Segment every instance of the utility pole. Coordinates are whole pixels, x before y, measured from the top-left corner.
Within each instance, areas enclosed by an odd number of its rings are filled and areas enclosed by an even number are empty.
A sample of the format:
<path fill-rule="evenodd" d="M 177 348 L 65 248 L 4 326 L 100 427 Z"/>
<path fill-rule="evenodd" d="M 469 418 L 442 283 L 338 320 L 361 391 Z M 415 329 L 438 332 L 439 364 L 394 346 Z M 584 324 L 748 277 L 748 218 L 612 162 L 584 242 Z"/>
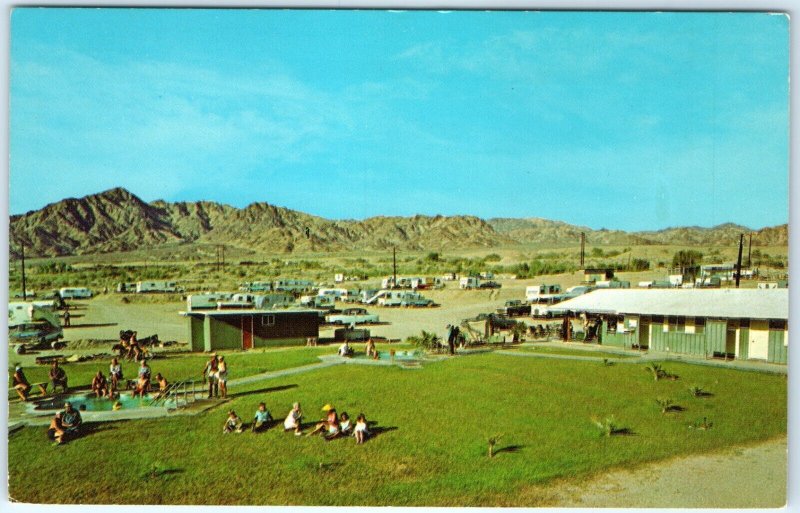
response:
<path fill-rule="evenodd" d="M 748 255 L 747 264 L 748 269 L 752 268 L 751 258 L 752 240 L 753 233 L 752 235 L 752 231 L 749 235 Z"/>
<path fill-rule="evenodd" d="M 585 233 L 581 231 L 581 240 L 580 261 L 580 268 L 584 270 L 585 243 Z"/>
<path fill-rule="evenodd" d="M 222 269 L 224 269 L 225 261 L 224 249 L 224 245 L 222 246 L 221 247 L 221 263 Z"/>
<path fill-rule="evenodd" d="M 24 243 L 21 243 L 21 267 L 22 289 L 22 293 L 23 301 L 27 300 L 26 293 L 27 295 L 26 288 L 25 261 Z"/>
<path fill-rule="evenodd" d="M 392 287 L 390 288 L 395 288 L 397 283 L 396 278 L 397 271 L 396 262 L 396 247 L 397 246 L 393 247 L 393 278 Z"/>
<path fill-rule="evenodd" d="M 741 266 L 743 246 L 743 239 L 744 235 L 740 233 L 740 238 L 739 245 L 737 262 L 736 267 L 736 288 L 739 288 L 740 283 L 741 271 Z"/>

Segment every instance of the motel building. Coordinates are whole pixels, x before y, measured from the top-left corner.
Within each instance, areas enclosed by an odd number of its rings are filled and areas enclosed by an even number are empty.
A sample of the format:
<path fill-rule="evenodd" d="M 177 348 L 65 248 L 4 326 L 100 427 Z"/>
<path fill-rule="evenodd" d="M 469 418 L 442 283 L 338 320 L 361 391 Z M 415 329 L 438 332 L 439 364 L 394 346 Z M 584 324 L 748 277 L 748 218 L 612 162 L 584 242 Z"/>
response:
<path fill-rule="evenodd" d="M 565 312 L 573 319 L 585 313 L 589 319 L 601 318 L 600 344 L 624 348 L 647 349 L 653 352 L 762 361 L 787 364 L 788 332 L 788 289 L 725 289 L 608 289 L 596 290 L 553 306 L 551 310 Z"/>
<path fill-rule="evenodd" d="M 212 351 L 222 349 L 247 349 L 277 346 L 298 345 L 305 345 L 309 337 L 319 337 L 320 314 L 314 310 L 290 310 L 224 309 L 210 310 L 204 309 L 180 312 L 188 321 L 188 338 L 192 351 Z"/>

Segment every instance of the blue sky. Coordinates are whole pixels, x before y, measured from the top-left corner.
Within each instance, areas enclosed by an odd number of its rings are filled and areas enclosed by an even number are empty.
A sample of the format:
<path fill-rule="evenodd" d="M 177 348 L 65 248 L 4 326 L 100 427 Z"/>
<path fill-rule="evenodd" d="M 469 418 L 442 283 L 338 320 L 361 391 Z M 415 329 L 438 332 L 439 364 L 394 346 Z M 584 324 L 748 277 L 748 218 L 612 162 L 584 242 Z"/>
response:
<path fill-rule="evenodd" d="M 788 132 L 789 22 L 784 16 L 750 13 L 403 12 L 368 11 L 59 9 L 15 8 L 11 18 L 10 212 L 15 215 L 59 200 L 123 186 L 147 201 L 217 201 L 240 207 L 259 200 L 338 220 L 378 215 L 469 214 L 484 217 L 541 217 L 589 226 L 634 230 L 736 222 L 755 228 L 788 222 Z"/>

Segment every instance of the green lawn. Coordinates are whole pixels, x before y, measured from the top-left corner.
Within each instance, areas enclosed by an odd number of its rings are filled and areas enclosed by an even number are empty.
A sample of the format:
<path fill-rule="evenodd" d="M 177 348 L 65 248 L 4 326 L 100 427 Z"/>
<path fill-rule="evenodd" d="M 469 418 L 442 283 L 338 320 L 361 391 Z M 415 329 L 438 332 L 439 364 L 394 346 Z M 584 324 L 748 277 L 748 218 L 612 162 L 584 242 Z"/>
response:
<path fill-rule="evenodd" d="M 484 506 L 497 505 L 537 506 L 547 503 L 535 486 L 554 478 L 586 475 L 615 466 L 625 466 L 765 439 L 787 432 L 787 377 L 667 362 L 663 366 L 680 380 L 655 382 L 642 364 L 606 366 L 599 362 L 507 357 L 488 353 L 430 363 L 420 370 L 350 365 L 336 366 L 232 389 L 235 399 L 198 416 L 97 424 L 97 430 L 60 448 L 49 445 L 43 428 L 25 428 L 9 436 L 9 490 L 12 498 L 23 502 L 189 504 L 422 505 Z M 318 438 L 297 438 L 278 429 L 262 434 L 221 435 L 226 409 L 233 407 L 249 422 L 258 402 L 265 401 L 277 419 L 284 416 L 294 400 L 302 402 L 308 421 L 321 417 L 320 407 L 327 402 L 354 415 L 362 411 L 384 431 L 360 447 L 351 438 L 327 442 Z M 636 435 L 601 437 L 589 418 L 612 416 Z M 655 399 L 670 397 L 686 411 L 662 416 Z M 488 437 L 502 434 L 495 459 L 486 457 Z M 694 384 L 715 394 L 705 398 L 690 397 L 687 389 Z M 687 427 L 706 416 L 714 426 L 705 432 Z M 265 360 L 257 365 L 283 365 L 266 357 L 274 352 L 240 357 Z M 41 475 L 48 476 L 46 487 L 37 486 Z M 246 368 L 243 360 L 231 368 Z M 279 354 L 296 359 L 292 351 Z"/>
<path fill-rule="evenodd" d="M 639 355 L 614 353 L 614 352 L 585 349 L 587 350 L 580 349 L 566 348 L 547 346 L 521 346 L 517 349 L 522 352 L 528 352 L 548 354 L 558 355 L 595 357 L 599 359 L 606 358 L 616 358 L 620 359 L 629 358 L 639 358 Z"/>

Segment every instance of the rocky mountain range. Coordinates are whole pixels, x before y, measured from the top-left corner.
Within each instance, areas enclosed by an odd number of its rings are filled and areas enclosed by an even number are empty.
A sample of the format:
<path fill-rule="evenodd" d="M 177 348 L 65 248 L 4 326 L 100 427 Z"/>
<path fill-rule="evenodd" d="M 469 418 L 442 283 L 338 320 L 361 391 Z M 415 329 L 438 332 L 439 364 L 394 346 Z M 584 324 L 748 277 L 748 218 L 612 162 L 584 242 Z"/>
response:
<path fill-rule="evenodd" d="M 12 258 L 18 257 L 21 243 L 25 245 L 26 255 L 42 257 L 141 250 L 171 243 L 188 244 L 195 243 L 218 244 L 266 252 L 288 253 L 381 250 L 395 246 L 402 250 L 434 250 L 505 246 L 534 243 L 551 244 L 575 244 L 583 231 L 589 244 L 639 245 L 648 244 L 709 245 L 730 244 L 742 233 L 752 232 L 749 228 L 732 224 L 724 224 L 712 228 L 684 227 L 645 232 L 627 232 L 616 230 L 597 230 L 539 218 L 516 219 L 504 218 L 481 219 L 473 216 L 452 216 L 374 217 L 363 220 L 331 220 L 260 202 L 242 209 L 207 201 L 171 203 L 159 200 L 147 203 L 122 187 L 76 199 L 66 199 L 10 219 L 10 249 Z M 788 225 L 760 229 L 754 237 L 754 245 L 788 245 Z"/>

